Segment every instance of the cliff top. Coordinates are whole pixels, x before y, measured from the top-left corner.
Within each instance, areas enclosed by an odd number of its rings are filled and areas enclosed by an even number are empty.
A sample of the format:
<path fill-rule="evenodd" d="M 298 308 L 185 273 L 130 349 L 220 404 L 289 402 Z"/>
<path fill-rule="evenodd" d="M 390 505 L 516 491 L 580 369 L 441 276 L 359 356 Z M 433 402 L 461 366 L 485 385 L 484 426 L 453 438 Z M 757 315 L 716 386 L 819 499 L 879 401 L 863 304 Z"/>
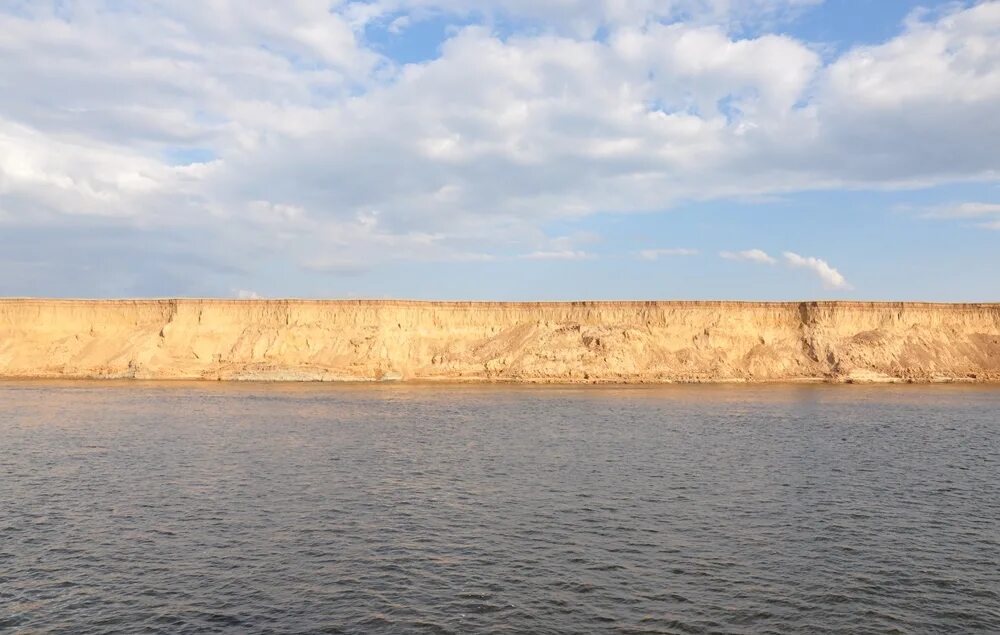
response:
<path fill-rule="evenodd" d="M 119 298 L 97 299 L 75 298 L 0 297 L 0 303 L 39 304 L 98 304 L 107 305 L 122 304 L 126 305 L 149 304 L 202 304 L 245 305 L 249 304 L 308 305 L 431 307 L 470 308 L 514 308 L 579 307 L 607 308 L 624 307 L 661 307 L 750 308 L 757 307 L 788 308 L 804 306 L 859 308 L 956 308 L 993 309 L 1000 308 L 1000 302 L 960 302 L 824 300 L 780 301 L 706 300 L 588 300 L 566 301 L 474 301 L 387 299 L 328 299 L 272 298 L 239 299 L 225 298 Z"/>

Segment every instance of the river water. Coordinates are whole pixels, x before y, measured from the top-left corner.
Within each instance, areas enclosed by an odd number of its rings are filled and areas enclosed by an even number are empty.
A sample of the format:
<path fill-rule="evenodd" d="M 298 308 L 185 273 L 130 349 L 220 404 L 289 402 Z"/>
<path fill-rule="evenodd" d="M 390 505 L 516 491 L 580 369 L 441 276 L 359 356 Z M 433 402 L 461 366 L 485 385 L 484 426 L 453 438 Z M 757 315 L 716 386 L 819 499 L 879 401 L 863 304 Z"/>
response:
<path fill-rule="evenodd" d="M 0 382 L 0 631 L 35 633 L 163 632 L 404 633 L 1000 632 L 1000 386 L 671 386 L 654 388 L 70 382 Z"/>

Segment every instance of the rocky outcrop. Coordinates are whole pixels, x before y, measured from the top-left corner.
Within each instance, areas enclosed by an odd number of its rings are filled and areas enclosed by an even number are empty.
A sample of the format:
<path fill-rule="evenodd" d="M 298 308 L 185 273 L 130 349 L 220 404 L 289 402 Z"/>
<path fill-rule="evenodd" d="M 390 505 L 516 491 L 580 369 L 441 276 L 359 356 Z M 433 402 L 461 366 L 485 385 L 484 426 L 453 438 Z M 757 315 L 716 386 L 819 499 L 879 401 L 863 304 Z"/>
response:
<path fill-rule="evenodd" d="M 602 302 L 534 303 L 262 300 L 68 300 L 0 299 L 0 377 L 268 380 L 430 380 L 558 382 L 705 382 L 797 380 L 862 381 L 1000 381 L 1000 304 L 862 303 L 858 302 L 751 303 L 747 302 Z"/>

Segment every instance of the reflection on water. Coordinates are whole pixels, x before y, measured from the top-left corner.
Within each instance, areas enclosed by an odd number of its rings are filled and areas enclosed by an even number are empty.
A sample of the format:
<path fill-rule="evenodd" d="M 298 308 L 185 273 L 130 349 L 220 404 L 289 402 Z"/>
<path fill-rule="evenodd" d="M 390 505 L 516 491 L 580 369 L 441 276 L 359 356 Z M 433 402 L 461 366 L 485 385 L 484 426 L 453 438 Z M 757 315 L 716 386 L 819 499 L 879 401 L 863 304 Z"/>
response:
<path fill-rule="evenodd" d="M 654 388 L 34 382 L 0 383 L 0 630 L 35 632 L 588 632 L 599 633 L 1000 631 L 1000 388 L 949 386 L 673 386 Z"/>

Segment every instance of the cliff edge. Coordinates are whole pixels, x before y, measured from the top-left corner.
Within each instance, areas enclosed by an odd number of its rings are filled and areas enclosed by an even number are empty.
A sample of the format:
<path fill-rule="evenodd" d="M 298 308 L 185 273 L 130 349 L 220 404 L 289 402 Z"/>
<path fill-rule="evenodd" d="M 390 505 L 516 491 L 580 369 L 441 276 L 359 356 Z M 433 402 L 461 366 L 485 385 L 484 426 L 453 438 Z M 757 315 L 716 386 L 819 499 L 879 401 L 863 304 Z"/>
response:
<path fill-rule="evenodd" d="M 844 381 L 1000 381 L 1000 304 L 869 303 L 865 302 L 599 302 L 535 303 L 263 300 L 84 300 L 0 299 L 0 377 L 268 380 L 435 380 L 557 382 L 699 382 L 809 380 Z"/>

